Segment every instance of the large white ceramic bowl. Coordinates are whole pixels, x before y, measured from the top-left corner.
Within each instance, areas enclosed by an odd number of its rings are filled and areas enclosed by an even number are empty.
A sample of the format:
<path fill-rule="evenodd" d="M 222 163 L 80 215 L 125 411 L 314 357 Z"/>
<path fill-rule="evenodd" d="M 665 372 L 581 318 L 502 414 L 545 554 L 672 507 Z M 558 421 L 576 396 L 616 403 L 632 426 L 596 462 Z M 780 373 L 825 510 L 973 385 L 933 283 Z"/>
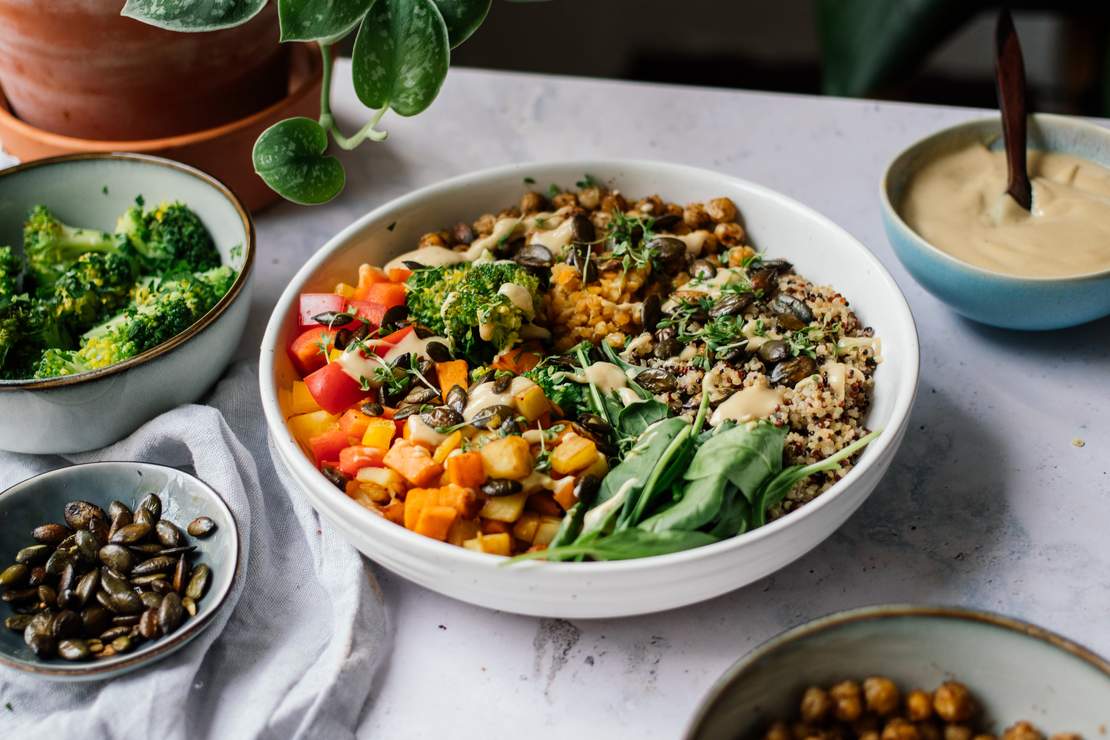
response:
<path fill-rule="evenodd" d="M 303 266 L 280 298 L 272 316 L 261 349 L 260 378 L 262 401 L 278 466 L 284 466 L 314 507 L 362 552 L 391 571 L 440 593 L 479 605 L 524 614 L 573 618 L 599 618 L 653 612 L 698 602 L 744 586 L 787 565 L 824 540 L 856 510 L 876 486 L 897 450 L 906 428 L 918 378 L 918 341 L 910 311 L 897 285 L 876 258 L 853 237 L 821 215 L 773 191 L 731 176 L 681 165 L 642 161 L 586 161 L 516 165 L 483 171 L 424 188 L 373 210 L 334 237 Z M 416 245 L 420 234 L 518 202 L 526 176 L 544 188 L 549 183 L 573 183 L 586 173 L 631 195 L 658 193 L 669 201 L 690 202 L 726 195 L 736 202 L 754 244 L 770 256 L 790 259 L 799 273 L 816 282 L 831 284 L 848 297 L 864 324 L 871 325 L 882 339 L 884 360 L 875 373 L 876 389 L 868 426 L 884 431 L 842 481 L 810 504 L 754 532 L 698 549 L 646 559 L 604 563 L 529 563 L 507 566 L 502 558 L 469 551 L 414 534 L 357 505 L 319 474 L 288 431 L 278 392 L 297 378 L 285 350 L 295 331 L 293 319 L 299 292 L 331 290 L 338 281 L 350 281 L 362 262 L 381 264 Z"/>
<path fill-rule="evenodd" d="M 41 380 L 0 380 L 0 449 L 19 452 L 60 454 L 99 448 L 122 438 L 159 413 L 200 398 L 220 376 L 238 346 L 249 312 L 255 234 L 250 216 L 233 193 L 219 181 L 194 168 L 169 160 L 145 155 L 108 153 L 67 155 L 39 160 L 0 171 L 0 243 L 19 247 L 23 220 L 31 205 L 46 204 L 65 222 L 112 231 L 117 217 L 141 195 L 150 204 L 180 199 L 195 211 L 211 233 L 225 263 L 240 272 L 227 294 L 203 317 L 181 334 L 124 362 L 95 371 Z"/>

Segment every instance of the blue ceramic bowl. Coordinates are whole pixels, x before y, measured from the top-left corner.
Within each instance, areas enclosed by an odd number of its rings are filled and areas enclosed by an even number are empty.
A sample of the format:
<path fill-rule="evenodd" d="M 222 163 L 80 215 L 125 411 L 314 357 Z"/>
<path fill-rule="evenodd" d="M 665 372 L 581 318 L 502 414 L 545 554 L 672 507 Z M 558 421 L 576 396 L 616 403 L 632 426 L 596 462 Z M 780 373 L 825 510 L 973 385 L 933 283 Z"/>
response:
<path fill-rule="evenodd" d="M 1008 276 L 965 263 L 933 246 L 909 227 L 898 213 L 907 183 L 922 166 L 943 155 L 979 141 L 995 149 L 1001 147 L 1001 124 L 997 116 L 957 125 L 921 140 L 897 156 L 888 167 L 880 187 L 881 212 L 885 230 L 899 260 L 923 287 L 960 314 L 986 324 L 1010 329 L 1043 330 L 1062 328 L 1087 322 L 1110 314 L 1110 270 L 1069 278 L 1028 278 Z M 1070 117 L 1039 114 L 1029 117 L 1029 148 L 1074 154 L 1110 168 L 1110 129 Z"/>
<path fill-rule="evenodd" d="M 197 478 L 176 468 L 141 462 L 97 462 L 66 467 L 27 479 L 0 493 L 0 569 L 9 566 L 20 548 L 34 543 L 30 535 L 32 528 L 47 522 L 62 522 L 63 505 L 72 500 L 86 500 L 107 510 L 111 501 L 117 499 L 134 509 L 143 496 L 155 491 L 163 501 L 162 517 L 183 528 L 199 515 L 211 518 L 218 526 L 206 539 L 189 538 L 189 543 L 198 546 L 192 563 L 205 563 L 213 570 L 207 594 L 198 603 L 198 612 L 171 635 L 143 643 L 134 651 L 92 661 L 69 662 L 59 658 L 44 660 L 37 658 L 24 643 L 22 634 L 0 627 L 0 665 L 47 679 L 70 681 L 104 680 L 146 666 L 180 649 L 203 631 L 226 601 L 240 570 L 240 540 L 235 518 L 217 492 Z M 0 604 L 0 621 L 11 613 L 8 604 Z"/>

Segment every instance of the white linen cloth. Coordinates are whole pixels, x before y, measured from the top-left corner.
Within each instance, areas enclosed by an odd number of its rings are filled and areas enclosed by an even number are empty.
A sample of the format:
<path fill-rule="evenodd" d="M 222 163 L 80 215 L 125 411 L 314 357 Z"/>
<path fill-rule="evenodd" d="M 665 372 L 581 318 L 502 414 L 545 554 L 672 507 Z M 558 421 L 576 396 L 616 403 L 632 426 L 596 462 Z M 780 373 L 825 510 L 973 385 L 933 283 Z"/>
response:
<path fill-rule="evenodd" d="M 5 738 L 279 738 L 354 738 L 377 668 L 388 651 L 389 628 L 381 593 L 367 563 L 286 484 L 272 462 L 258 392 L 256 362 L 233 365 L 204 405 L 186 405 L 155 418 L 124 440 L 102 450 L 70 457 L 71 462 L 99 460 L 139 460 L 189 468 L 223 496 L 240 523 L 245 568 L 216 621 L 185 648 L 153 665 L 112 680 L 89 683 L 49 683 L 0 666 L 0 737 Z M 4 488 L 34 474 L 67 464 L 65 459 L 0 453 L 0 485 Z"/>

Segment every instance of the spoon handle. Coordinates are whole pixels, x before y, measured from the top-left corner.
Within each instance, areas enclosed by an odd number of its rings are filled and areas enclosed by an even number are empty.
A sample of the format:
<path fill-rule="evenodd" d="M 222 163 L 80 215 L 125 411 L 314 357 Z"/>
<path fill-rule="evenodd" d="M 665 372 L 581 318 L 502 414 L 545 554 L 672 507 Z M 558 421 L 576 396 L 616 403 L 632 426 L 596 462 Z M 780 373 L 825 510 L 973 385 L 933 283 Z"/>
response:
<path fill-rule="evenodd" d="M 1030 210 L 1032 205 L 1032 192 L 1027 167 L 1026 153 L 1027 149 L 1025 82 L 1024 64 L 1019 40 L 1009 10 L 1004 8 L 1000 11 L 996 28 L 996 63 L 995 68 L 998 98 L 1002 119 L 1003 134 L 1008 166 L 1008 192 L 1025 210 Z"/>

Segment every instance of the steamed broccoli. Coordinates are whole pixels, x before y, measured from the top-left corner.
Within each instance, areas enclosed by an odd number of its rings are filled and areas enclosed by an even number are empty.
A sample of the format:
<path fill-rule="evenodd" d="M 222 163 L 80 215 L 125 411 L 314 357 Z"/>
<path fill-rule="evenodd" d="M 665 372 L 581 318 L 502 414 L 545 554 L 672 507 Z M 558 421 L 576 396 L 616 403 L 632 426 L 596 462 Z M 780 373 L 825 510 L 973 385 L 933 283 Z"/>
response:
<path fill-rule="evenodd" d="M 28 271 L 35 279 L 40 291 L 48 291 L 58 277 L 83 254 L 90 252 L 116 252 L 120 247 L 121 238 L 100 231 L 69 226 L 63 223 L 45 206 L 37 205 L 30 212 L 23 228 L 23 250 L 26 258 Z"/>
<path fill-rule="evenodd" d="M 75 338 L 120 308 L 128 302 L 134 283 L 134 265 L 128 258 L 117 253 L 104 254 L 85 253 L 55 281 L 51 295 L 44 300 L 58 328 Z"/>
<path fill-rule="evenodd" d="M 64 333 L 56 325 L 48 305 L 25 294 L 21 294 L 14 297 L 0 312 L 0 377 L 8 379 L 23 379 L 31 376 L 44 347 L 61 343 L 65 338 Z"/>
<path fill-rule="evenodd" d="M 477 360 L 487 360 L 496 352 L 509 348 L 516 343 L 521 328 L 540 308 L 538 278 L 524 268 L 510 261 L 452 265 L 416 270 L 406 283 L 408 291 L 406 301 L 410 317 L 436 334 L 450 339 L 455 353 Z M 525 310 L 501 289 L 508 283 L 523 288 L 531 305 L 531 310 Z"/>
<path fill-rule="evenodd" d="M 196 213 L 180 202 L 160 204 L 156 209 L 144 211 L 143 202 L 140 197 L 117 221 L 116 233 L 125 237 L 142 258 L 144 271 L 161 274 L 175 274 L 185 272 L 196 272 L 218 267 L 221 263 L 221 257 L 210 234 Z"/>
<path fill-rule="evenodd" d="M 124 361 L 160 344 L 183 332 L 210 310 L 226 293 L 235 279 L 237 273 L 229 267 L 223 266 L 208 271 L 166 279 L 150 279 L 135 289 L 133 301 L 122 313 L 88 331 L 82 338 L 80 348 L 76 350 L 51 348 L 46 350 L 35 372 L 36 378 L 73 374 L 106 367 Z"/>
<path fill-rule="evenodd" d="M 565 368 L 550 363 L 545 360 L 538 365 L 523 374 L 541 387 L 548 399 L 559 407 L 566 417 L 576 418 L 580 412 L 590 409 L 587 397 L 587 385 L 570 380 L 566 376 L 567 372 Z"/>
<path fill-rule="evenodd" d="M 7 306 L 19 292 L 20 277 L 23 269 L 22 261 L 10 246 L 2 246 L 0 250 L 0 308 Z"/>

